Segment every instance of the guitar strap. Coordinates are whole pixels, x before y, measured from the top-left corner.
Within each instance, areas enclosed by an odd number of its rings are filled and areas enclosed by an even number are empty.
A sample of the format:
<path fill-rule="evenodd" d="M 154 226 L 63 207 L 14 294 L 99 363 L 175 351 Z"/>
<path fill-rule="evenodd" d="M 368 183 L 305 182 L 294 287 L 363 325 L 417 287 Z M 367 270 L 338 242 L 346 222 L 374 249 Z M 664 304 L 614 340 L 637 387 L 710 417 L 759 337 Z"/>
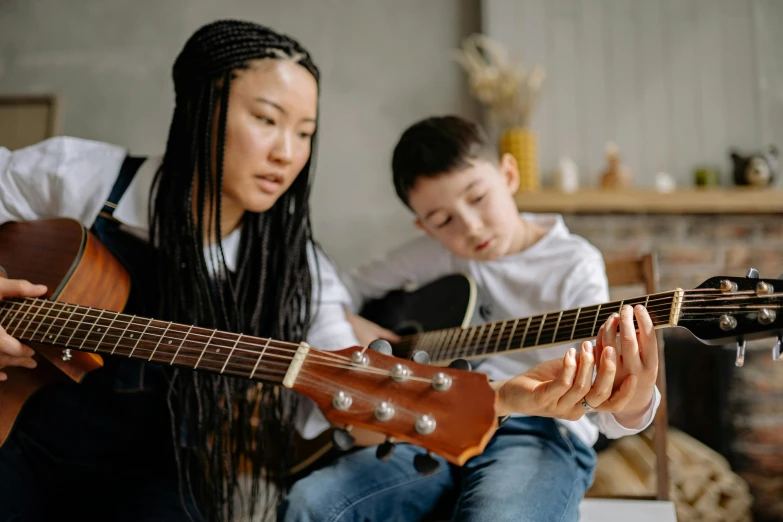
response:
<path fill-rule="evenodd" d="M 136 174 L 146 158 L 127 155 L 123 162 L 116 180 L 91 230 L 101 242 L 124 267 L 130 276 L 131 282 L 130 294 L 123 312 L 144 317 L 154 317 L 158 293 L 154 268 L 155 249 L 147 242 L 123 230 L 120 223 L 113 215 L 119 202 L 127 190 Z M 114 390 L 127 393 L 143 391 L 153 384 L 150 380 L 150 372 L 157 373 L 153 368 L 134 360 L 125 360 L 121 362 L 111 359 L 106 361 L 106 366 L 114 366 L 115 379 Z M 156 375 L 153 381 L 159 380 L 160 376 Z"/>
<path fill-rule="evenodd" d="M 107 219 L 116 223 L 118 221 L 112 216 L 116 208 L 118 203 L 124 194 L 138 170 L 147 158 L 127 155 L 124 160 L 118 176 L 102 209 L 99 213 L 99 218 Z"/>

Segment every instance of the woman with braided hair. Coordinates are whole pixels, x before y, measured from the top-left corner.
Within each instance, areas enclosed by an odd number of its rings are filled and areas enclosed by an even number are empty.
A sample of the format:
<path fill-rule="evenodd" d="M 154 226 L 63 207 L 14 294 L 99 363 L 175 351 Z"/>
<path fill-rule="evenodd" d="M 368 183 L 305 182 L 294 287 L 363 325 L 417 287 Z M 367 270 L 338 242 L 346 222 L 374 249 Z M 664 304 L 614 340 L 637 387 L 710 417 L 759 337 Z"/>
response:
<path fill-rule="evenodd" d="M 293 39 L 254 23 L 226 20 L 204 25 L 189 39 L 173 65 L 176 104 L 163 158 L 138 158 L 113 145 L 71 138 L 56 138 L 13 152 L 0 148 L 0 223 L 56 216 L 76 218 L 93 231 L 130 272 L 133 286 L 126 313 L 296 342 L 305 340 L 322 349 L 343 348 L 329 343 L 351 334 L 336 296 L 342 290 L 332 266 L 312 245 L 308 200 L 312 177 L 312 161 L 317 122 L 319 73 L 308 52 Z M 232 518 L 240 468 L 250 465 L 254 481 L 250 493 L 241 503 L 252 511 L 263 488 L 259 488 L 261 473 L 284 477 L 286 445 L 295 426 L 307 432 L 316 423 L 293 395 L 234 378 L 107 358 L 104 367 L 89 374 L 83 382 L 46 386 L 27 402 L 8 441 L 0 449 L 0 520 L 185 520 L 226 520 Z M 0 329 L 0 381 L 8 378 L 1 368 L 11 366 L 35 367 L 31 351 Z M 24 282 L 5 281 L 5 295 L 40 296 L 46 289 Z M 90 503 L 73 502 L 72 494 L 88 492 Z M 269 495 L 265 504 L 274 509 L 277 499 Z"/>

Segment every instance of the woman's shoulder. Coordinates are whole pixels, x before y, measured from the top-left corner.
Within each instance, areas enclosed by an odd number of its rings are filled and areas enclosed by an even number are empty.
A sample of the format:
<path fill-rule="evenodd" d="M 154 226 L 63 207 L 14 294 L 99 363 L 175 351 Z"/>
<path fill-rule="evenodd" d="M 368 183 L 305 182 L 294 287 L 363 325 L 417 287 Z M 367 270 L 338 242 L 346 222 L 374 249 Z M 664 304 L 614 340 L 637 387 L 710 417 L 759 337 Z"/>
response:
<path fill-rule="evenodd" d="M 0 149 L 9 163 L 9 170 L 22 174 L 33 172 L 38 175 L 45 174 L 57 174 L 66 175 L 73 169 L 83 171 L 104 171 L 111 167 L 119 167 L 125 157 L 127 152 L 125 148 L 109 143 L 68 136 L 57 136 L 14 151 Z"/>

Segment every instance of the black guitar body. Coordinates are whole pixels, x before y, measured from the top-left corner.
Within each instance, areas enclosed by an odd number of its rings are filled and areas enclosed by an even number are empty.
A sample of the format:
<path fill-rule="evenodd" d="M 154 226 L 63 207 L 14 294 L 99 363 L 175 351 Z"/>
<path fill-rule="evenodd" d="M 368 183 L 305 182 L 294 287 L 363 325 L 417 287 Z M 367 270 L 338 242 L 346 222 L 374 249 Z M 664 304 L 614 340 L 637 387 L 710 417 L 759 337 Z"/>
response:
<path fill-rule="evenodd" d="M 462 326 L 467 327 L 471 322 L 476 304 L 477 295 L 475 282 L 469 277 L 461 274 L 453 274 L 438 279 L 412 291 L 396 290 L 390 292 L 382 298 L 366 302 L 360 312 L 361 316 L 401 335 L 411 335 L 435 330 Z"/>

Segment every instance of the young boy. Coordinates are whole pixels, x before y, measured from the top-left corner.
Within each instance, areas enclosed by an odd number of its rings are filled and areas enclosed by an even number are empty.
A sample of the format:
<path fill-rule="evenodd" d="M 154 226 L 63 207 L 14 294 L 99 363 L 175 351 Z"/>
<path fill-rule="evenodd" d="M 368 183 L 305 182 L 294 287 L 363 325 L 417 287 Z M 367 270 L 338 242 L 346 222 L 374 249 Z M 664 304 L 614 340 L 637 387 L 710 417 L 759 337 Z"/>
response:
<path fill-rule="evenodd" d="M 345 282 L 354 301 L 348 306 L 355 312 L 365 300 L 379 297 L 409 284 L 422 285 L 451 273 L 469 273 L 475 280 L 484 303 L 484 321 L 496 321 L 591 305 L 609 300 L 604 264 L 600 253 L 585 240 L 569 233 L 560 216 L 519 214 L 512 196 L 520 183 L 516 160 L 508 154 L 498 159 L 478 125 L 455 116 L 427 118 L 406 130 L 395 148 L 392 164 L 394 183 L 398 196 L 416 214 L 416 225 L 427 234 L 402 246 L 383 258 L 349 272 Z M 578 505 L 591 483 L 596 456 L 592 448 L 600 430 L 611 438 L 637 433 L 649 425 L 660 401 L 655 382 L 657 371 L 657 347 L 646 309 L 626 307 L 620 317 L 611 317 L 598 335 L 595 356 L 599 369 L 614 347 L 619 320 L 623 322 L 622 358 L 618 358 L 615 387 L 625 381 L 633 382 L 636 389 L 621 411 L 566 416 L 574 420 L 552 419 L 557 415 L 545 406 L 524 410 L 531 415 L 511 417 L 498 431 L 484 452 L 460 468 L 443 465 L 438 473 L 429 477 L 418 476 L 410 465 L 415 449 L 400 445 L 389 463 L 378 462 L 371 447 L 347 455 L 296 484 L 282 510 L 287 520 L 420 520 L 440 505 L 453 520 L 578 520 Z M 561 346 L 485 358 L 476 370 L 487 373 L 503 395 L 506 382 L 542 362 L 563 357 L 566 347 Z M 361 344 L 388 333 L 354 315 L 350 318 Z M 588 412 L 598 398 L 587 393 L 582 404 Z M 642 331 L 637 344 L 632 327 L 634 314 Z M 590 343 L 582 346 L 582 357 L 590 357 Z"/>

